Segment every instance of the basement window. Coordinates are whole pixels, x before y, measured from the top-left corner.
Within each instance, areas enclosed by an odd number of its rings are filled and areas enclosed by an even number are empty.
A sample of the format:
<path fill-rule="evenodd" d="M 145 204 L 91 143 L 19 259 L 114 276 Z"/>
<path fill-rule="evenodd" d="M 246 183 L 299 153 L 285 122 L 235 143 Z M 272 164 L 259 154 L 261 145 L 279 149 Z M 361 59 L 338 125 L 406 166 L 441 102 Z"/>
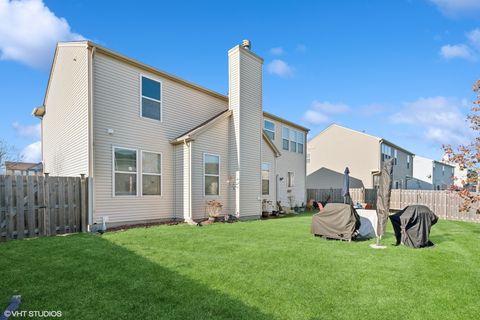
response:
<path fill-rule="evenodd" d="M 114 196 L 137 196 L 137 151 L 133 149 L 118 148 L 114 148 Z"/>
<path fill-rule="evenodd" d="M 160 121 L 161 119 L 161 84 L 160 82 L 144 76 L 141 76 L 141 115 L 142 117 Z"/>

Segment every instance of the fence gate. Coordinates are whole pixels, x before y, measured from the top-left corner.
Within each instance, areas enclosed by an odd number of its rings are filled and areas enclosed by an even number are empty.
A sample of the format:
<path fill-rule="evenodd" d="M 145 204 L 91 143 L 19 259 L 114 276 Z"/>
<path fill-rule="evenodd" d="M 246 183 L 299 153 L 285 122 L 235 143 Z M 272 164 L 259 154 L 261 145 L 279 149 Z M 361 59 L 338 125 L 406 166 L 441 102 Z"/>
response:
<path fill-rule="evenodd" d="M 0 241 L 11 239 L 21 239 L 25 237 L 37 237 L 85 231 L 87 211 L 87 184 L 85 178 L 75 177 L 24 176 L 0 175 Z"/>

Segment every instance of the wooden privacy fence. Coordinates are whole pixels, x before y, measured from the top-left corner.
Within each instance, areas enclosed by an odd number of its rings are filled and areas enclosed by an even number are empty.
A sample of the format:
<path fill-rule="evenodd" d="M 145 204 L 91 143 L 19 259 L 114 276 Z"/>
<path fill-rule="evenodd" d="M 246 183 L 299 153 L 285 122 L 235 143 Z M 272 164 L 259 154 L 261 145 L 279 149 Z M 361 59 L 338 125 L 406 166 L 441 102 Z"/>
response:
<path fill-rule="evenodd" d="M 46 236 L 75 232 L 86 231 L 87 217 L 87 180 L 81 177 L 18 176 L 6 175 L 0 175 L 0 240 L 17 239 Z"/>
<path fill-rule="evenodd" d="M 390 207 L 393 210 L 400 210 L 410 205 L 426 205 L 438 216 L 443 219 L 469 221 L 476 222 L 480 222 L 480 214 L 476 214 L 476 207 L 469 212 L 460 212 L 458 207 L 463 203 L 463 199 L 455 193 L 450 191 L 411 190 L 399 189 L 392 189 Z M 330 194 L 330 202 L 343 203 L 344 200 L 341 194 L 341 189 L 307 189 L 307 195 L 308 199 L 315 199 L 323 202 Z M 377 190 L 375 189 L 351 188 L 350 193 L 353 202 L 370 203 L 375 208 L 376 204 Z"/>

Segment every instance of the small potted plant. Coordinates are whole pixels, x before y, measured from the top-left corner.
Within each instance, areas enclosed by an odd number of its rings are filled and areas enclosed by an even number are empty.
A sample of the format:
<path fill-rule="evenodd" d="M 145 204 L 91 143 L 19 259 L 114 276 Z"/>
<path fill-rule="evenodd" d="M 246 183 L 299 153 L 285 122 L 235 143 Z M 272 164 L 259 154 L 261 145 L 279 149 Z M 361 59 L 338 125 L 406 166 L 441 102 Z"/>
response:
<path fill-rule="evenodd" d="M 210 222 L 214 222 L 216 218 L 220 217 L 223 205 L 219 201 L 215 200 L 211 200 L 207 202 L 207 205 L 206 210 L 208 215 L 208 219 Z"/>

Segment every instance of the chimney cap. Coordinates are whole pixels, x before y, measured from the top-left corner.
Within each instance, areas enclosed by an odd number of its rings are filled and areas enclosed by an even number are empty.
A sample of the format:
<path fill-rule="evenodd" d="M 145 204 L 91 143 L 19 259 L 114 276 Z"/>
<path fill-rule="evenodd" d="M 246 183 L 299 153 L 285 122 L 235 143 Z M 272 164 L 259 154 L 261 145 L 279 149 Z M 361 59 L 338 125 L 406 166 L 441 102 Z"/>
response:
<path fill-rule="evenodd" d="M 245 49 L 250 50 L 251 48 L 251 41 L 247 39 L 246 39 L 242 41 L 242 47 Z"/>

